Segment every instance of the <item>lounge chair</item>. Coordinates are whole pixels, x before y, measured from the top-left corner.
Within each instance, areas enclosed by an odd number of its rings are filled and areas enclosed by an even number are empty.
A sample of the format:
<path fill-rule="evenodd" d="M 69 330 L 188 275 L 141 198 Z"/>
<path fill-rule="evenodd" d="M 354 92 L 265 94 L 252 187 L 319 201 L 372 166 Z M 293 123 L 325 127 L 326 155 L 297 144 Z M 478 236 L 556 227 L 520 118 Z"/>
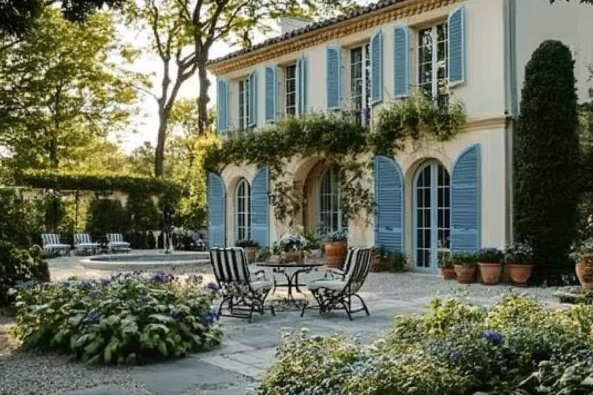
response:
<path fill-rule="evenodd" d="M 71 246 L 70 245 L 61 243 L 60 238 L 58 234 L 42 234 L 42 245 L 44 252 L 49 253 L 55 252 L 69 254 Z"/>
<path fill-rule="evenodd" d="M 107 238 L 108 242 L 107 247 L 109 251 L 114 252 L 130 252 L 130 243 L 123 241 L 123 234 L 107 234 Z"/>
<path fill-rule="evenodd" d="M 358 294 L 358 292 L 364 284 L 369 272 L 371 257 L 371 248 L 353 248 L 349 250 L 343 270 L 328 270 L 329 276 L 309 282 L 307 286 L 318 304 L 320 314 L 324 314 L 333 310 L 344 309 L 349 319 L 353 321 L 352 314 L 357 312 L 364 311 L 368 317 L 369 311 L 363 299 Z M 352 308 L 352 297 L 356 297 L 360 302 L 362 306 L 355 309 Z M 303 316 L 307 307 L 307 303 L 302 308 L 301 316 Z"/>
<path fill-rule="evenodd" d="M 222 299 L 218 311 L 218 316 L 225 316 L 239 318 L 247 318 L 250 323 L 252 320 L 254 311 L 264 315 L 264 303 L 274 285 L 274 282 L 261 277 L 252 278 L 252 276 L 260 273 L 252 273 L 249 268 L 247 258 L 244 249 L 239 247 L 230 247 L 228 248 L 214 248 L 210 249 L 210 254 L 211 262 L 215 276 L 221 291 Z M 226 303 L 229 311 L 229 314 L 222 314 L 223 308 Z M 270 305 L 271 314 L 275 316 L 274 306 Z"/>
<path fill-rule="evenodd" d="M 89 251 L 94 254 L 97 249 L 98 249 L 99 245 L 98 243 L 94 242 L 89 234 L 74 234 L 74 245 L 75 249 L 82 251 Z"/>

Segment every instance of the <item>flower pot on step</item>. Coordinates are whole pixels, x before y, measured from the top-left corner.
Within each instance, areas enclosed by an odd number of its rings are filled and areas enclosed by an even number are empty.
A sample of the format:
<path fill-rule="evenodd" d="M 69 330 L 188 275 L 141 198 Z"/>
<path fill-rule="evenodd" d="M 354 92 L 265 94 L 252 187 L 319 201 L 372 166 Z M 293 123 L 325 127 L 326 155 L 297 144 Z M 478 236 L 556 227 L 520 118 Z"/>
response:
<path fill-rule="evenodd" d="M 455 265 L 454 268 L 456 274 L 457 282 L 461 284 L 470 284 L 475 282 L 476 275 L 477 271 L 477 267 L 473 265 Z"/>
<path fill-rule="evenodd" d="M 479 266 L 482 283 L 486 285 L 494 285 L 499 284 L 502 273 L 502 265 L 499 263 L 478 263 Z"/>
<path fill-rule="evenodd" d="M 255 262 L 255 260 L 258 248 L 256 247 L 245 247 L 244 250 L 249 263 L 251 263 Z"/>
<path fill-rule="evenodd" d="M 344 241 L 335 241 L 325 245 L 325 251 L 327 263 L 328 268 L 336 268 L 341 269 L 344 263 L 346 257 L 347 249 L 347 243 Z"/>
<path fill-rule="evenodd" d="M 532 273 L 533 265 L 510 264 L 509 267 L 510 277 L 514 285 L 521 286 L 525 286 L 530 277 Z"/>
<path fill-rule="evenodd" d="M 455 268 L 441 268 L 441 273 L 444 279 L 447 280 L 451 280 L 456 278 Z"/>
<path fill-rule="evenodd" d="M 581 256 L 581 260 L 576 264 L 575 268 L 576 274 L 582 287 L 588 290 L 593 290 L 593 254 L 585 254 Z"/>
<path fill-rule="evenodd" d="M 373 256 L 371 260 L 370 271 L 373 272 L 380 272 L 384 270 L 383 260 L 382 260 L 381 256 L 377 255 L 378 256 Z"/>

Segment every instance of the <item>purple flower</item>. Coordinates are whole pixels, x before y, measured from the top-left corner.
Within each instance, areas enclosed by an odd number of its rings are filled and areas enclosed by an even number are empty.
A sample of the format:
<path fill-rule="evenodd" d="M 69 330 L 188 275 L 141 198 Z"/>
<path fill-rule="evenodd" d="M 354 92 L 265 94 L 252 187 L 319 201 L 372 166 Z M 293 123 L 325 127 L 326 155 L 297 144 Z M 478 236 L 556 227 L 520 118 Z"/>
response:
<path fill-rule="evenodd" d="M 214 322 L 218 320 L 218 310 L 216 309 L 209 309 L 205 314 L 202 320 L 203 324 L 206 326 L 211 326 Z"/>
<path fill-rule="evenodd" d="M 220 288 L 217 282 L 211 281 L 206 286 L 206 288 L 210 290 L 215 292 L 219 291 Z"/>
<path fill-rule="evenodd" d="M 95 310 L 91 310 L 85 317 L 83 320 L 83 324 L 90 325 L 99 323 L 101 318 L 100 314 Z"/>
<path fill-rule="evenodd" d="M 166 275 L 163 273 L 156 273 L 152 278 L 152 279 L 154 282 L 163 283 L 166 281 Z"/>
<path fill-rule="evenodd" d="M 461 359 L 462 355 L 462 353 L 460 351 L 456 350 L 452 352 L 451 356 L 455 361 L 459 361 Z"/>
<path fill-rule="evenodd" d="M 503 336 L 500 332 L 491 330 L 487 330 L 482 333 L 482 338 L 485 340 L 494 344 L 498 344 L 502 342 L 503 338 Z"/>

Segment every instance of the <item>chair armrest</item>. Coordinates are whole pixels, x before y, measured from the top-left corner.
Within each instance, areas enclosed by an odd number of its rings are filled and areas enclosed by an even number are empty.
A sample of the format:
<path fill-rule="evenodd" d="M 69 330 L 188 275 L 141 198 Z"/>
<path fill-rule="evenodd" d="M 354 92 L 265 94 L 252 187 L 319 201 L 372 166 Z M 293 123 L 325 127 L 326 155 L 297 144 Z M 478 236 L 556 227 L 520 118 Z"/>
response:
<path fill-rule="evenodd" d="M 327 278 L 329 276 L 333 278 L 336 277 L 343 277 L 345 276 L 345 272 L 343 270 L 335 268 L 327 268 L 325 277 Z"/>
<path fill-rule="evenodd" d="M 258 269 L 260 270 L 250 270 L 252 276 L 253 276 L 257 279 L 265 279 L 265 271 L 262 269 Z"/>

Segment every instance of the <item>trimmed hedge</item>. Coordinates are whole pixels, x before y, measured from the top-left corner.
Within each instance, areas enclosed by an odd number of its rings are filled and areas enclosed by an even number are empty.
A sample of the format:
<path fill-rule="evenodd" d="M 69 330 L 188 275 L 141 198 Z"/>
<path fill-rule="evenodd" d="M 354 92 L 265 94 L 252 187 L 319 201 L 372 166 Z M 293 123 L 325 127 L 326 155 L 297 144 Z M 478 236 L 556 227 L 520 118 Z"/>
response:
<path fill-rule="evenodd" d="M 83 173 L 49 170 L 40 170 L 29 169 L 21 171 L 16 171 L 13 175 L 13 182 L 18 185 L 27 186 L 33 188 L 48 189 L 71 190 L 100 191 L 119 191 L 129 193 L 137 193 L 158 195 L 161 194 L 177 195 L 181 193 L 181 186 L 173 182 L 158 178 L 114 173 Z"/>
<path fill-rule="evenodd" d="M 575 87 L 574 62 L 569 48 L 559 41 L 549 40 L 544 42 L 536 49 L 526 67 L 514 156 L 514 179 L 515 183 L 514 214 L 515 241 L 527 241 L 533 248 L 536 267 L 533 279 L 536 283 L 561 284 L 570 275 L 574 275 L 574 267 L 568 258 L 571 246 L 577 235 L 577 207 L 581 188 L 580 173 L 580 156 L 578 128 L 577 96 Z"/>

